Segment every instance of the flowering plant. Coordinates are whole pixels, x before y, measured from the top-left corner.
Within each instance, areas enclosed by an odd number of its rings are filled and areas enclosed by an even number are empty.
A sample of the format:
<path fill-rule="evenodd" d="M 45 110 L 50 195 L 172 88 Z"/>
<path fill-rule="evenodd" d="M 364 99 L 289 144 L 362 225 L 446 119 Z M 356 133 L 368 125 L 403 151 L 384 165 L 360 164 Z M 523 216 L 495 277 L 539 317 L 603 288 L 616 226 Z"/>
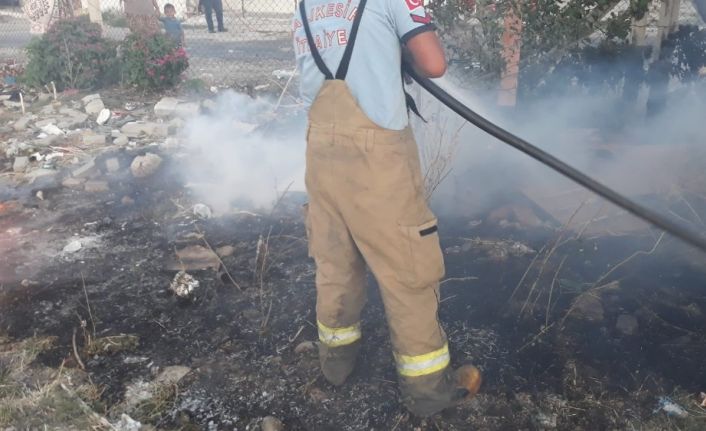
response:
<path fill-rule="evenodd" d="M 124 77 L 128 83 L 144 89 L 162 89 L 172 87 L 180 82 L 182 73 L 187 69 L 189 64 L 186 52 L 183 47 L 178 47 L 171 39 L 162 34 L 146 35 L 133 34 L 128 36 L 123 44 L 124 68 Z"/>

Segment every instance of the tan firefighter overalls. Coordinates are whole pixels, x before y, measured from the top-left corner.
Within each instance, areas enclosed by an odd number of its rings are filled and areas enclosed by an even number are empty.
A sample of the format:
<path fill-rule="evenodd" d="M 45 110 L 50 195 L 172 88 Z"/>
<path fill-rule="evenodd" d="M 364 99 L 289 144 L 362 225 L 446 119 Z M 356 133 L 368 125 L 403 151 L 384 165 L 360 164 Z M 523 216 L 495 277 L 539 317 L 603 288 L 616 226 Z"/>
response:
<path fill-rule="evenodd" d="M 326 78 L 310 109 L 306 156 L 306 185 L 308 193 L 307 228 L 310 254 L 316 261 L 317 316 L 320 345 L 320 361 L 323 374 L 332 384 L 341 385 L 352 371 L 361 340 L 360 314 L 366 301 L 365 268 L 366 262 L 378 282 L 387 317 L 404 402 L 413 413 L 425 416 L 452 405 L 458 395 L 449 365 L 450 359 L 446 336 L 438 321 L 439 281 L 444 274 L 444 263 L 437 230 L 437 220 L 426 204 L 417 145 L 409 127 L 401 131 L 381 128 L 366 116 L 349 90 L 345 80 L 366 0 L 361 0 L 341 63 L 334 77 L 323 61 L 313 41 L 303 0 L 300 9 L 309 47 L 315 63 Z M 370 61 L 361 56 L 359 61 Z"/>

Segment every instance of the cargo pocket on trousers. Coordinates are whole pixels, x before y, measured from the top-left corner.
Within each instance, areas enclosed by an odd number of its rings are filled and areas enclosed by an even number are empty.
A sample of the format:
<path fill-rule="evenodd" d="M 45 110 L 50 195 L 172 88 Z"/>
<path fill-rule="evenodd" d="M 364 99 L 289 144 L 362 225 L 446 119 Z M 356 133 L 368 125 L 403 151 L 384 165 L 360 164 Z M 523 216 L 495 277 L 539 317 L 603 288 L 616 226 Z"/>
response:
<path fill-rule="evenodd" d="M 408 248 L 403 253 L 406 260 L 403 271 L 399 276 L 399 281 L 410 288 L 421 289 L 429 286 L 439 281 L 444 275 L 445 271 L 443 258 L 438 235 L 437 218 L 422 224 L 413 226 L 399 226 L 407 243 L 403 245 Z"/>
<path fill-rule="evenodd" d="M 308 255 L 310 257 L 314 257 L 313 251 L 312 240 L 311 218 L 310 213 L 309 205 L 310 204 L 306 203 L 302 205 L 302 210 L 304 217 L 304 221 L 307 239 Z"/>

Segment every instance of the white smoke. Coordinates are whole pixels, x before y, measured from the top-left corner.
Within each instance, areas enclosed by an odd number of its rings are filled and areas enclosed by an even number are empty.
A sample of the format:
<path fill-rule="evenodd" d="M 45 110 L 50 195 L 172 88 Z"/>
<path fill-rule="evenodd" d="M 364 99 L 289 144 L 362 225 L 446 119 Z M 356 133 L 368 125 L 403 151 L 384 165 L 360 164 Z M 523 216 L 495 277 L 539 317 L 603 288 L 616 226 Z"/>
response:
<path fill-rule="evenodd" d="M 305 124 L 303 118 L 284 124 L 289 117 L 281 111 L 274 113 L 275 105 L 272 101 L 227 91 L 217 98 L 211 113 L 200 115 L 188 121 L 182 133 L 189 153 L 185 175 L 188 186 L 194 190 L 198 198 L 219 213 L 236 208 L 268 209 L 285 191 L 304 190 Z"/>

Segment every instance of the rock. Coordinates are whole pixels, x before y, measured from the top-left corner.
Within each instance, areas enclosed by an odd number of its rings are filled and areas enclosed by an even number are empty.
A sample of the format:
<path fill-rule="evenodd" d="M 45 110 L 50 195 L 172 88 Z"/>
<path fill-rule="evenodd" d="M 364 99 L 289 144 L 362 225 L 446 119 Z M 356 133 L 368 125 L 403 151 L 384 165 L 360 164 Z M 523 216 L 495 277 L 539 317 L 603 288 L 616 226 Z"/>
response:
<path fill-rule="evenodd" d="M 106 135 L 96 134 L 92 132 L 87 132 L 82 135 L 82 141 L 84 145 L 93 146 L 106 145 Z"/>
<path fill-rule="evenodd" d="M 204 246 L 196 245 L 191 245 L 176 251 L 176 259 L 173 259 L 165 265 L 168 270 L 202 270 L 211 268 L 217 270 L 220 266 L 220 259 L 214 252 Z"/>
<path fill-rule="evenodd" d="M 169 127 L 165 124 L 156 123 L 141 121 L 128 122 L 121 128 L 121 132 L 129 137 L 135 138 L 143 135 L 161 137 L 166 137 L 169 133 Z"/>
<path fill-rule="evenodd" d="M 114 157 L 110 158 L 105 161 L 106 170 L 111 173 L 114 173 L 120 170 L 120 163 L 118 159 Z"/>
<path fill-rule="evenodd" d="M 212 211 L 207 205 L 199 203 L 199 204 L 194 205 L 193 210 L 194 215 L 199 218 L 202 219 L 208 219 L 212 217 Z"/>
<path fill-rule="evenodd" d="M 547 414 L 547 413 L 540 412 L 535 415 L 535 420 L 537 424 L 540 429 L 556 429 L 557 425 L 558 415 L 555 413 L 551 413 Z"/>
<path fill-rule="evenodd" d="M 174 278 L 170 284 L 169 289 L 177 296 L 181 298 L 189 298 L 193 293 L 195 289 L 199 288 L 199 281 L 189 274 L 184 271 L 179 271 Z"/>
<path fill-rule="evenodd" d="M 95 100 L 97 100 L 101 98 L 100 94 L 90 94 L 92 95 L 88 95 L 82 98 L 82 102 L 84 106 Z"/>
<path fill-rule="evenodd" d="M 221 258 L 226 257 L 233 255 L 234 251 L 235 251 L 235 247 L 228 245 L 220 247 L 219 246 L 216 250 L 216 254 Z"/>
<path fill-rule="evenodd" d="M 27 167 L 29 164 L 29 157 L 23 156 L 18 156 L 20 157 L 15 157 L 13 165 L 13 171 L 16 172 L 24 172 Z"/>
<path fill-rule="evenodd" d="M 638 321 L 636 317 L 630 314 L 623 314 L 618 317 L 616 324 L 616 329 L 625 335 L 634 335 L 637 331 L 639 327 Z"/>
<path fill-rule="evenodd" d="M 261 431 L 284 431 L 284 424 L 278 419 L 272 416 L 268 416 L 262 419 L 261 426 Z"/>
<path fill-rule="evenodd" d="M 68 108 L 61 108 L 58 112 L 64 116 L 64 117 L 57 122 L 58 126 L 65 129 L 71 129 L 76 127 L 88 120 L 88 115 L 85 113 L 74 109 Z"/>
<path fill-rule="evenodd" d="M 78 240 L 74 240 L 69 243 L 63 248 L 63 252 L 68 253 L 73 253 L 79 251 L 82 247 L 82 243 Z"/>
<path fill-rule="evenodd" d="M 121 200 L 121 203 L 124 205 L 129 206 L 134 204 L 135 203 L 134 199 L 128 196 L 123 196 Z"/>
<path fill-rule="evenodd" d="M 13 127 L 14 131 L 20 131 L 25 130 L 34 117 L 30 115 L 25 115 L 14 122 Z"/>
<path fill-rule="evenodd" d="M 72 176 L 78 178 L 86 178 L 97 172 L 97 167 L 95 164 L 95 160 L 91 159 L 86 163 L 72 172 Z"/>
<path fill-rule="evenodd" d="M 118 136 L 114 138 L 113 143 L 115 145 L 122 146 L 126 146 L 129 142 L 129 138 L 126 136 L 121 134 L 121 135 Z"/>
<path fill-rule="evenodd" d="M 42 127 L 40 127 L 41 130 L 48 135 L 52 135 L 57 136 L 66 134 L 65 133 L 65 132 L 53 123 L 49 123 L 51 124 L 47 124 Z"/>
<path fill-rule="evenodd" d="M 207 99 L 202 102 L 202 106 L 204 110 L 214 113 L 217 111 L 217 106 L 216 102 L 210 99 Z"/>
<path fill-rule="evenodd" d="M 155 378 L 153 383 L 157 384 L 164 385 L 172 386 L 177 383 L 191 371 L 191 368 L 184 366 L 168 366 Z"/>
<path fill-rule="evenodd" d="M 123 413 L 121 416 L 120 421 L 113 425 L 114 431 L 141 431 L 143 427 L 141 422 L 135 420 L 126 414 Z"/>
<path fill-rule="evenodd" d="M 93 116 L 98 116 L 105 108 L 103 101 L 100 99 L 95 99 L 85 105 L 85 112 L 90 115 Z"/>
<path fill-rule="evenodd" d="M 42 178 L 55 176 L 59 173 L 53 169 L 39 168 L 30 171 L 24 175 L 28 179 L 30 184 L 36 180 Z"/>
<path fill-rule="evenodd" d="M 582 294 L 575 300 L 572 315 L 581 319 L 598 322 L 604 320 L 604 309 L 600 298 L 590 294 Z"/>
<path fill-rule="evenodd" d="M 100 125 L 105 125 L 103 124 L 107 123 L 111 116 L 111 111 L 108 109 L 102 109 L 99 113 L 97 117 L 96 123 Z"/>
<path fill-rule="evenodd" d="M 154 106 L 154 110 L 155 114 L 159 117 L 167 117 L 175 115 L 180 102 L 178 99 L 171 97 L 164 97 Z"/>
<path fill-rule="evenodd" d="M 84 188 L 86 192 L 92 193 L 105 192 L 109 191 L 109 187 L 107 181 L 90 180 L 92 181 L 86 181 Z"/>
<path fill-rule="evenodd" d="M 137 156 L 131 164 L 130 169 L 134 177 L 139 178 L 144 178 L 150 176 L 155 173 L 161 164 L 163 160 L 158 155 L 151 153 L 147 153 L 143 156 Z"/>
<path fill-rule="evenodd" d="M 201 108 L 201 104 L 193 102 L 187 103 L 182 103 L 176 106 L 176 113 L 179 117 L 188 118 L 192 118 L 200 114 Z"/>
<path fill-rule="evenodd" d="M 302 354 L 308 352 L 315 351 L 316 349 L 316 343 L 311 341 L 305 341 L 300 343 L 296 346 L 294 350 L 295 354 Z"/>
<path fill-rule="evenodd" d="M 75 190 L 79 190 L 83 188 L 83 184 L 87 181 L 83 178 L 66 177 L 62 182 L 63 187 Z"/>

